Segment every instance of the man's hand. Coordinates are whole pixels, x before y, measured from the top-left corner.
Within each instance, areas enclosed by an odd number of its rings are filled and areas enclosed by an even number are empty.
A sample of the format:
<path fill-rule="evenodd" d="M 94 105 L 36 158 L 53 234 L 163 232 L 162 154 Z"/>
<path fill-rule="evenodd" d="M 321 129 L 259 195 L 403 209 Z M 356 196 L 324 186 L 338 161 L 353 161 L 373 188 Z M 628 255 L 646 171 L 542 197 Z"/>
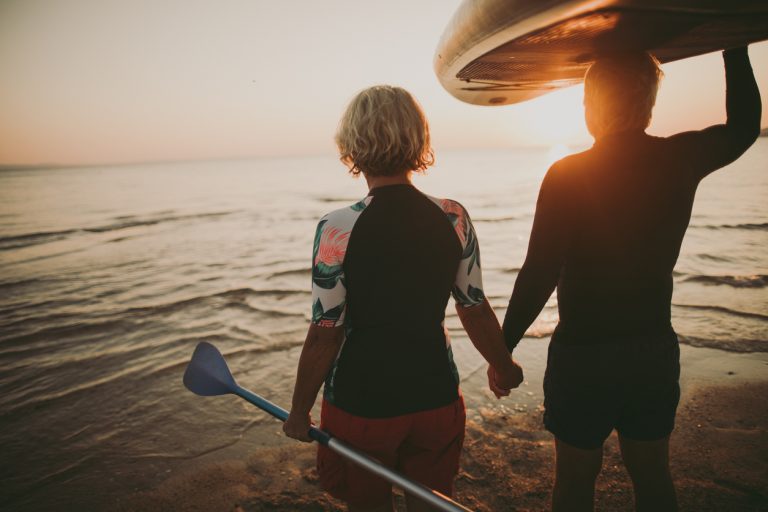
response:
<path fill-rule="evenodd" d="M 523 369 L 513 360 L 512 362 L 511 371 L 506 371 L 500 374 L 494 367 L 489 365 L 487 372 L 489 388 L 494 394 L 499 399 L 510 394 L 511 389 L 517 388 L 523 381 Z"/>
<path fill-rule="evenodd" d="M 287 436 L 303 442 L 312 442 L 312 439 L 308 435 L 311 425 L 311 418 L 309 414 L 304 415 L 291 413 L 283 426 L 283 431 Z"/>

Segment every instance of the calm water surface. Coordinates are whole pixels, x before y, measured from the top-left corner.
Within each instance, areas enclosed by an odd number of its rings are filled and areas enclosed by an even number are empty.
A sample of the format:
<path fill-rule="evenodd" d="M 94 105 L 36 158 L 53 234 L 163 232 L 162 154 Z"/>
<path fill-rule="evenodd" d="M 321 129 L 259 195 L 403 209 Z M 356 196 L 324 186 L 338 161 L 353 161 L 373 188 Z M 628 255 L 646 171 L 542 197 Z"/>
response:
<path fill-rule="evenodd" d="M 182 388 L 181 375 L 195 344 L 203 339 L 219 346 L 240 383 L 283 404 L 289 404 L 293 374 L 310 313 L 310 255 L 315 223 L 325 212 L 354 202 L 366 194 L 364 181 L 351 179 L 333 157 L 229 162 L 7 171 L 0 173 L 0 450 L 0 508 L 7 510 L 108 509 L 118 496 L 147 487 L 171 474 L 220 457 L 231 457 L 284 441 L 275 422 L 235 399 L 199 399 Z M 763 138 L 739 161 L 707 178 L 701 187 L 675 275 L 674 324 L 685 344 L 755 354 L 768 351 L 768 171 L 768 139 Z M 486 292 L 501 318 L 525 252 L 538 186 L 549 162 L 546 150 L 442 153 L 437 166 L 415 184 L 429 194 L 457 199 L 467 207 L 475 223 L 482 249 Z M 447 320 L 463 379 L 476 378 L 482 366 L 464 336 L 451 307 Z M 530 338 L 548 338 L 557 320 L 555 296 L 528 332 Z"/>

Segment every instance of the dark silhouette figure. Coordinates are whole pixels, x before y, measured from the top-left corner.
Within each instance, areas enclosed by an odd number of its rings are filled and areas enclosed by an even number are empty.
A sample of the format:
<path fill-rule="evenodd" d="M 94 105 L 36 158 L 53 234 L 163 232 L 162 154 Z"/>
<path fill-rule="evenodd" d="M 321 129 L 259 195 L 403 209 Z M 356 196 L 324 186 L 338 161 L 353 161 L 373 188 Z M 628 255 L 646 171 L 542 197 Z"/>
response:
<path fill-rule="evenodd" d="M 761 101 L 745 47 L 725 51 L 727 123 L 664 138 L 646 135 L 661 73 L 656 59 L 645 53 L 596 61 L 585 77 L 585 118 L 596 143 L 589 150 L 564 158 L 551 166 L 541 185 L 527 256 L 516 282 L 503 326 L 507 348 L 512 351 L 557 286 L 560 320 L 550 343 L 545 382 L 545 427 L 556 436 L 556 478 L 552 501 L 553 510 L 593 510 L 594 482 L 601 468 L 603 442 L 615 428 L 618 433 L 623 458 L 634 485 L 636 510 L 659 511 L 676 510 L 676 499 L 668 462 L 668 446 L 679 398 L 679 347 L 671 322 L 672 273 L 689 220 L 697 186 L 706 175 L 738 159 L 757 138 L 760 131 Z"/>

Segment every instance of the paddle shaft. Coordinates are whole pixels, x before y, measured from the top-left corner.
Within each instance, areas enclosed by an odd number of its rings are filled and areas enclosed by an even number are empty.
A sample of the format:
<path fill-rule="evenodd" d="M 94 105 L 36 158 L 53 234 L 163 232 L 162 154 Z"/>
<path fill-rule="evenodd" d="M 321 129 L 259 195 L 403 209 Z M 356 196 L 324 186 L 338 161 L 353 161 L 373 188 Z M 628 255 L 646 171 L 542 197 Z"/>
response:
<path fill-rule="evenodd" d="M 471 510 L 459 504 L 447 497 L 421 484 L 414 482 L 401 474 L 384 466 L 377 460 L 334 438 L 329 434 L 313 426 L 309 430 L 310 437 L 347 459 L 376 475 L 401 488 L 407 493 L 415 496 L 440 510 L 448 512 L 472 512 Z M 232 392 L 283 422 L 287 420 L 289 413 L 284 409 L 246 389 L 237 385 Z"/>
<path fill-rule="evenodd" d="M 280 407 L 266 399 L 238 385 L 233 391 L 237 395 L 283 422 L 287 421 L 289 414 L 286 410 Z M 331 438 L 330 435 L 311 425 L 308 435 L 314 440 L 322 444 L 327 446 Z"/>

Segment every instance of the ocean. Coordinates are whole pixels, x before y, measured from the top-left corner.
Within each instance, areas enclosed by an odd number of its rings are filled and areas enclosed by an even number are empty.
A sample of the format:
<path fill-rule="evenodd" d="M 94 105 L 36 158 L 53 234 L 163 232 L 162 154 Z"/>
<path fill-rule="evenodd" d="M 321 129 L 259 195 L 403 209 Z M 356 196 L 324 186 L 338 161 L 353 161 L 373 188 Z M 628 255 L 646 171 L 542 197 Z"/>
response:
<path fill-rule="evenodd" d="M 151 488 L 174 473 L 189 472 L 220 460 L 244 457 L 263 447 L 293 442 L 282 437 L 279 423 L 234 397 L 200 398 L 184 389 L 180 378 L 197 342 L 210 341 L 225 355 L 239 384 L 288 407 L 295 370 L 309 319 L 311 246 L 317 220 L 326 212 L 355 202 L 367 193 L 364 181 L 351 178 L 336 159 L 330 157 L 10 170 L 0 171 L 0 454 L 0 507 L 4 510 L 109 510 L 126 495 Z M 682 357 L 726 360 L 735 374 L 742 365 L 764 371 L 768 342 L 768 138 L 762 138 L 737 162 L 705 179 L 699 190 L 690 225 L 674 275 L 673 323 L 686 347 Z M 469 211 L 479 236 L 486 292 L 500 319 L 525 254 L 538 188 L 552 156 L 543 149 L 440 152 L 437 165 L 414 182 L 425 193 L 459 200 Z M 533 377 L 507 406 L 492 402 L 482 388 L 484 366 L 468 341 L 451 306 L 446 320 L 470 408 L 480 405 L 523 412 L 541 403 L 540 376 L 546 344 L 558 319 L 554 295 L 521 344 L 521 360 Z"/>

